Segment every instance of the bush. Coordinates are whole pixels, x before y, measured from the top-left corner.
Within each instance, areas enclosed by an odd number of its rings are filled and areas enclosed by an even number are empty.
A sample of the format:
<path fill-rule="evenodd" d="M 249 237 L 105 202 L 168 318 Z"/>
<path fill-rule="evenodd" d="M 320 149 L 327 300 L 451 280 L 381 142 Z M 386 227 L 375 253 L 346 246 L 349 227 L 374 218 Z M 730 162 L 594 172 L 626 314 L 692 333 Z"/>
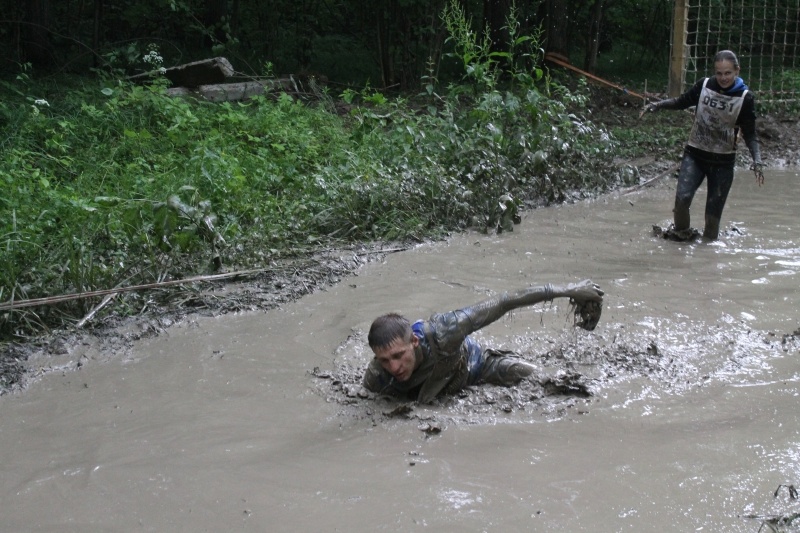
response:
<path fill-rule="evenodd" d="M 473 226 L 484 231 L 512 230 L 523 204 L 561 201 L 571 189 L 606 189 L 620 181 L 610 160 L 614 145 L 607 132 L 582 118 L 586 87 L 571 92 L 550 80 L 539 67 L 527 69 L 517 56 L 505 56 L 506 74 L 500 73 L 498 57 L 479 55 L 464 55 L 465 83 L 441 89 L 433 77 L 426 78 L 423 93 L 391 99 L 369 88 L 341 95 L 347 114 L 335 114 L 329 94 L 310 106 L 286 94 L 263 96 L 244 102 L 218 104 L 166 96 L 163 80 L 144 86 L 106 79 L 34 81 L 26 75 L 0 85 L 0 118 L 15 133 L 0 144 L 0 182 L 6 192 L 0 201 L 0 267 L 0 302 L 159 281 L 230 268 L 264 265 L 273 257 L 317 245 L 366 239 L 422 239 Z M 16 310 L 0 315 L 0 335 L 22 335 L 86 312 L 97 301 L 79 300 L 33 313 Z M 518 39 L 525 59 L 535 56 L 536 40 Z"/>

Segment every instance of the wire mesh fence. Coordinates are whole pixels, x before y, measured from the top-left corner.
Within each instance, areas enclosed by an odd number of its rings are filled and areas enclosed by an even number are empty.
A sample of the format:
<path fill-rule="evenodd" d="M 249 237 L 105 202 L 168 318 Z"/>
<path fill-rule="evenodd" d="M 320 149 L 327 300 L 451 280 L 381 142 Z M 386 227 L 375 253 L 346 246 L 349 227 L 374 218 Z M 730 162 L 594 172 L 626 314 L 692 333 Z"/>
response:
<path fill-rule="evenodd" d="M 800 107 L 800 0 L 686 0 L 687 21 L 685 25 L 684 90 L 696 81 L 713 73 L 713 57 L 719 50 L 730 49 L 738 55 L 744 80 L 758 95 L 760 105 Z"/>

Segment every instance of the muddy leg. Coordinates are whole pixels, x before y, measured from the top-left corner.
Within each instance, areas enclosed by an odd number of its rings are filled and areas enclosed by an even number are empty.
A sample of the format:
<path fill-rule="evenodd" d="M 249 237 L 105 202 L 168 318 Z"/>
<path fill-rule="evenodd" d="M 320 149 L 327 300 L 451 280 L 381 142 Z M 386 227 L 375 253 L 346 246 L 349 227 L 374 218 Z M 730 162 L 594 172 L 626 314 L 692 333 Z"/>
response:
<path fill-rule="evenodd" d="M 707 214 L 705 218 L 705 226 L 703 234 L 703 238 L 710 240 L 716 240 L 719 234 L 720 220 L 719 218 Z"/>
<path fill-rule="evenodd" d="M 674 230 L 679 231 L 689 229 L 690 225 L 690 208 L 694 195 L 701 184 L 705 176 L 703 169 L 689 152 L 685 152 L 681 165 L 678 178 L 678 183 L 675 196 L 675 203 L 673 211 L 674 215 Z"/>
<path fill-rule="evenodd" d="M 713 166 L 709 168 L 708 175 L 708 191 L 705 210 L 705 228 L 703 233 L 703 237 L 710 240 L 717 240 L 719 233 L 721 216 L 727 199 L 728 194 L 731 188 L 734 174 L 733 164 L 721 166 Z"/>
<path fill-rule="evenodd" d="M 515 385 L 532 374 L 536 369 L 534 366 L 512 355 L 487 354 L 481 374 L 481 380 L 494 385 L 507 386 Z"/>
<path fill-rule="evenodd" d="M 674 216 L 674 228 L 676 231 L 687 230 L 690 226 L 690 210 L 691 200 L 687 202 L 676 197 L 675 205 L 673 210 Z"/>

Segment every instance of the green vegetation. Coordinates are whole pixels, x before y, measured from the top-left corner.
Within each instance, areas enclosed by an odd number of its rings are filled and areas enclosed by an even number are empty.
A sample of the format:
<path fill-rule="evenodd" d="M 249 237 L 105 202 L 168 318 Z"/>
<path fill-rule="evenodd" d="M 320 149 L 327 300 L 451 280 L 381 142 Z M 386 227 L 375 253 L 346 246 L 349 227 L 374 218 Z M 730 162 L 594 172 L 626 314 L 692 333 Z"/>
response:
<path fill-rule="evenodd" d="M 615 144 L 608 132 L 583 118 L 589 90 L 583 85 L 571 91 L 547 77 L 540 64 L 529 70 L 520 66 L 538 58 L 536 38 L 515 36 L 514 54 L 493 55 L 482 48 L 482 36 L 463 31 L 453 47 L 467 74 L 463 83 L 441 88 L 433 76 L 425 78 L 420 95 L 391 98 L 369 88 L 333 95 L 322 91 L 314 102 L 302 102 L 285 93 L 257 97 L 244 102 L 218 104 L 167 96 L 163 79 L 142 86 L 107 78 L 91 80 L 39 80 L 23 70 L 14 81 L 0 82 L 0 116 L 6 135 L 0 143 L 0 180 L 4 192 L 0 200 L 0 301 L 11 301 L 143 283 L 270 264 L 271 259 L 356 240 L 433 238 L 469 227 L 487 231 L 511 230 L 522 205 L 563 201 L 572 190 L 601 191 L 620 184 L 630 173 L 618 173 L 612 162 Z M 23 336 L 82 316 L 97 302 L 95 298 L 39 308 L 0 311 L 0 336 Z M 453 28 L 466 27 L 463 15 L 454 8 L 445 15 Z M 121 301 L 116 312 L 139 312 Z"/>
<path fill-rule="evenodd" d="M 680 156 L 692 123 L 692 114 L 688 111 L 679 113 L 675 112 L 652 113 L 638 120 L 635 114 L 628 113 L 617 121 L 605 119 L 609 131 L 616 144 L 616 157 L 622 160 L 630 161 L 653 156 L 655 154 L 662 154 L 666 157 L 672 156 L 677 160 Z"/>

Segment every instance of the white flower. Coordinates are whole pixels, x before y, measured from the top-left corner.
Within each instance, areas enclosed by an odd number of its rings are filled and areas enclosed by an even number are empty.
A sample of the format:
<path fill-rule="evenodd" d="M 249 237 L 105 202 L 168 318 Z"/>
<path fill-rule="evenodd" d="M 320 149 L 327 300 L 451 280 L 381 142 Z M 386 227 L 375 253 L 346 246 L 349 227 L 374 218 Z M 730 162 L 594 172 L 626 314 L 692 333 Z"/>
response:
<path fill-rule="evenodd" d="M 163 57 L 159 55 L 157 51 L 152 50 L 143 56 L 143 62 L 153 65 L 161 65 L 163 62 Z"/>
<path fill-rule="evenodd" d="M 49 103 L 44 99 L 37 99 L 33 102 L 36 106 L 40 106 L 49 107 Z"/>

